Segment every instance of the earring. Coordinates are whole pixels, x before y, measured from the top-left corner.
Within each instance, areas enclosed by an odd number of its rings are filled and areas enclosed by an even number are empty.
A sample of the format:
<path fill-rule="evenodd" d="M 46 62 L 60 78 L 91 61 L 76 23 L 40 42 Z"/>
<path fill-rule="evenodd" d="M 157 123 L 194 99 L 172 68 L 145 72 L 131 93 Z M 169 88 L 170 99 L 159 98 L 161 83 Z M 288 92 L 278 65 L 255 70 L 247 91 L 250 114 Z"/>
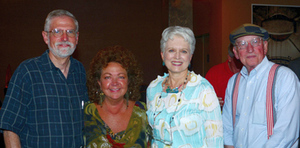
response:
<path fill-rule="evenodd" d="M 128 106 L 129 102 L 128 104 L 129 101 L 129 94 L 131 94 L 131 91 L 130 93 L 126 92 L 125 94 L 126 104 L 128 108 L 129 104 Z"/>
<path fill-rule="evenodd" d="M 188 67 L 189 68 L 191 68 L 191 62 Z"/>
<path fill-rule="evenodd" d="M 162 66 L 165 66 L 165 62 L 163 60 Z"/>
<path fill-rule="evenodd" d="M 100 98 L 98 103 L 102 108 L 102 104 L 104 100 L 105 96 L 106 95 L 102 92 L 99 93 L 99 98 Z"/>

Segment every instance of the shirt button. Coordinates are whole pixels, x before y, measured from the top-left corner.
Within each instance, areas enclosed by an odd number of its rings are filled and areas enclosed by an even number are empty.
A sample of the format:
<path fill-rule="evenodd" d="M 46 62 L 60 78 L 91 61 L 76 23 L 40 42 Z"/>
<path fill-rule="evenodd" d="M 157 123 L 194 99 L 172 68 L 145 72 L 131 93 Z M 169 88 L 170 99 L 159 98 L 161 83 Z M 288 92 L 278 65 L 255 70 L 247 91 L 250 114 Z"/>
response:
<path fill-rule="evenodd" d="M 247 114 L 245 111 L 244 115 L 246 116 Z"/>
<path fill-rule="evenodd" d="M 241 131 L 244 131 L 244 128 L 241 128 Z"/>
<path fill-rule="evenodd" d="M 249 100 L 249 96 L 247 96 L 246 99 Z"/>

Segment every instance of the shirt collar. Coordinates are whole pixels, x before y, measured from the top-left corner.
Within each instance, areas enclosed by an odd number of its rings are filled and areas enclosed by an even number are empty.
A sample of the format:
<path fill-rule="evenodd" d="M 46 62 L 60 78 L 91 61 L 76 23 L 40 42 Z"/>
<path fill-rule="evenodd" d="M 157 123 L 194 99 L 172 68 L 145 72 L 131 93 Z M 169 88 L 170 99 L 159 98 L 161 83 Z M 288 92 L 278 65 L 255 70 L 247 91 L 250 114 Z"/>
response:
<path fill-rule="evenodd" d="M 49 56 L 49 49 L 47 49 L 41 56 L 40 58 L 42 62 L 42 64 L 40 64 L 40 69 L 42 69 L 44 71 L 57 70 L 58 68 L 54 65 Z M 72 56 L 70 56 L 70 60 L 71 64 L 70 65 L 69 72 L 78 71 L 78 65 L 77 67 L 76 62 Z"/>

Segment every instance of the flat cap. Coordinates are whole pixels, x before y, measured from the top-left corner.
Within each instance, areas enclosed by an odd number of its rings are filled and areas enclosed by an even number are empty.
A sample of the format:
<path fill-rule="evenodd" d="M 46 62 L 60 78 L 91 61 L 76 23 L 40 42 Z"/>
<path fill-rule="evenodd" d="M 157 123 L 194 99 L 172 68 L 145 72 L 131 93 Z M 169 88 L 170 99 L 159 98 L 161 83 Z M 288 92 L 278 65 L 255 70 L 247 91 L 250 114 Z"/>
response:
<path fill-rule="evenodd" d="M 262 40 L 267 40 L 269 38 L 269 34 L 268 34 L 267 30 L 266 30 L 263 28 L 259 26 L 252 24 L 244 24 L 242 25 L 230 33 L 229 38 L 231 43 L 234 44 L 235 44 L 235 40 L 240 37 L 248 35 L 255 35 L 260 36 L 264 39 Z"/>

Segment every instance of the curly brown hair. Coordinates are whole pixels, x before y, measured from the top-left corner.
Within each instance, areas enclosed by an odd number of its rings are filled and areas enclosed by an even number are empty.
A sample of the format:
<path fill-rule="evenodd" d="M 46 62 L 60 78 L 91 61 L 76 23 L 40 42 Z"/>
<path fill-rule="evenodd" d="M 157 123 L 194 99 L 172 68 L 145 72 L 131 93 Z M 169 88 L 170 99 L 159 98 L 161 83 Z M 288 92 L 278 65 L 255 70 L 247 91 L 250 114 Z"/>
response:
<path fill-rule="evenodd" d="M 100 101 L 100 97 L 99 93 L 101 89 L 97 81 L 100 80 L 102 69 L 107 67 L 108 63 L 112 62 L 116 62 L 122 65 L 123 68 L 127 71 L 128 79 L 129 85 L 128 83 L 128 88 L 127 92 L 129 95 L 129 100 L 135 101 L 139 100 L 141 95 L 139 90 L 141 85 L 143 81 L 142 76 L 142 71 L 137 61 L 132 52 L 131 52 L 127 49 L 121 46 L 117 45 L 113 46 L 107 47 L 99 51 L 96 55 L 92 60 L 90 64 L 90 68 L 87 73 L 87 83 L 88 93 L 90 101 L 94 102 L 98 102 Z"/>

